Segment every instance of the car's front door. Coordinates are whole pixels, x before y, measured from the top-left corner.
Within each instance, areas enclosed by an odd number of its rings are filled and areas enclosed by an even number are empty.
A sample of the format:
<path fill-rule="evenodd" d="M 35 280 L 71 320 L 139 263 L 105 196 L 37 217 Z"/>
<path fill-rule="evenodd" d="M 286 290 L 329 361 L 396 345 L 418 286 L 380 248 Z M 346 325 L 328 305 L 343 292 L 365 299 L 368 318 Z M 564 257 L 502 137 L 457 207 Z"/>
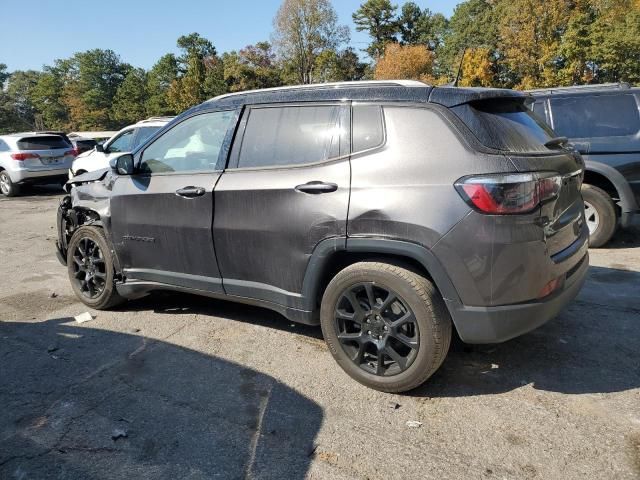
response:
<path fill-rule="evenodd" d="M 156 282 L 222 293 L 221 283 L 212 236 L 213 206 L 213 189 L 220 176 L 226 160 L 231 137 L 238 116 L 235 110 L 202 113 L 189 117 L 172 127 L 136 155 L 137 168 L 132 176 L 118 176 L 113 186 L 111 201 L 113 241 L 122 267 L 127 279 Z"/>
<path fill-rule="evenodd" d="M 331 238 L 345 240 L 350 181 L 349 150 L 349 109 L 346 102 L 334 104 L 312 104 L 255 106 L 245 109 L 227 168 L 215 188 L 214 237 L 226 294 L 260 299 L 298 309 L 307 309 L 306 300 L 301 295 L 304 276 L 310 256 L 319 242 Z"/>

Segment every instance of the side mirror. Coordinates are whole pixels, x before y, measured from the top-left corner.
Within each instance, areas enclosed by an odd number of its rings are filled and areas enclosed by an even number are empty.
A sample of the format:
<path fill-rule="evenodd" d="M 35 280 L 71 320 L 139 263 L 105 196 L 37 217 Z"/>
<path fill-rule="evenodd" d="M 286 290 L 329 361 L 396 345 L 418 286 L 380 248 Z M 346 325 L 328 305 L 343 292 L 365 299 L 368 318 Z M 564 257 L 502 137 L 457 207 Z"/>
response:
<path fill-rule="evenodd" d="M 110 160 L 110 164 L 112 168 L 120 175 L 132 175 L 134 172 L 134 157 L 130 154 L 124 154 Z"/>
<path fill-rule="evenodd" d="M 97 152 L 104 153 L 104 147 L 103 145 L 98 143 L 98 144 L 95 145 L 95 151 Z"/>

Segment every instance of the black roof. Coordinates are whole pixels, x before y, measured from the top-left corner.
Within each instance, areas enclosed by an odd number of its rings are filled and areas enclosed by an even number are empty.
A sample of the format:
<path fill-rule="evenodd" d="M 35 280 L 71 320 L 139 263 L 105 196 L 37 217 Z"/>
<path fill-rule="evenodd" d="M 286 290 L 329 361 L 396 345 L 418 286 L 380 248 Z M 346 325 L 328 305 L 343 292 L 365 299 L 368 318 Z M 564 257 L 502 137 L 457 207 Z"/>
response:
<path fill-rule="evenodd" d="M 435 87 L 416 81 L 391 81 L 342 82 L 338 83 L 309 85 L 258 90 L 221 95 L 195 107 L 191 111 L 205 110 L 222 107 L 232 107 L 250 104 L 298 102 L 311 101 L 336 101 L 345 100 L 414 102 L 425 103 L 429 102 L 436 103 L 449 107 L 472 101 L 493 98 L 516 97 L 526 97 L 524 93 L 506 89 L 480 88 L 463 88 L 448 86 Z"/>

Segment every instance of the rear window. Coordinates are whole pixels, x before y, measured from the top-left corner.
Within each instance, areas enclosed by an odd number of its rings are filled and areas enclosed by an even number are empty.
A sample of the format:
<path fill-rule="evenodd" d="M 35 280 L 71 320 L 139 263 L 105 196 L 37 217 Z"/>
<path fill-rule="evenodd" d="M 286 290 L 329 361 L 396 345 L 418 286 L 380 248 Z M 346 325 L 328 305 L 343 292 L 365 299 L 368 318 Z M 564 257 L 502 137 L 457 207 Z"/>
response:
<path fill-rule="evenodd" d="M 354 105 L 352 112 L 352 137 L 353 153 L 371 149 L 380 146 L 384 140 L 384 130 L 382 116 L 382 111 L 380 106 L 366 105 Z"/>
<path fill-rule="evenodd" d="M 138 133 L 136 138 L 135 147 L 141 145 L 151 136 L 158 131 L 162 127 L 156 126 L 149 126 L 147 127 L 141 127 L 138 129 Z"/>
<path fill-rule="evenodd" d="M 452 110 L 471 130 L 481 143 L 489 148 L 516 153 L 550 152 L 545 143 L 556 136 L 550 128 L 535 114 L 528 108 L 522 99 L 489 99 L 456 106 Z"/>
<path fill-rule="evenodd" d="M 640 129 L 640 116 L 634 95 L 628 94 L 623 95 L 584 95 L 577 97 L 551 98 L 551 107 L 553 118 L 554 130 L 560 135 L 572 138 L 585 138 L 627 136 L 637 134 Z"/>
<path fill-rule="evenodd" d="M 50 136 L 26 137 L 18 141 L 17 144 L 19 150 L 42 150 L 63 149 L 71 147 L 61 136 Z"/>

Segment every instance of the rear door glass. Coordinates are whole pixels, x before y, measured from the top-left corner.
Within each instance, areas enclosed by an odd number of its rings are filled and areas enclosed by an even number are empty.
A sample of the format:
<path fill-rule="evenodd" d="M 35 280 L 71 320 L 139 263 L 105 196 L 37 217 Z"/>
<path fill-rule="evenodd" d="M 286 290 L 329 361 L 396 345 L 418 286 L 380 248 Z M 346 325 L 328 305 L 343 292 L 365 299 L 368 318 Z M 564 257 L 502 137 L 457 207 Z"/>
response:
<path fill-rule="evenodd" d="M 135 131 L 134 129 L 130 129 L 132 130 L 125 131 L 112 142 L 109 144 L 108 149 L 110 153 L 125 152 L 131 151 L 132 142 Z"/>
<path fill-rule="evenodd" d="M 554 130 L 560 135 L 572 138 L 584 138 L 626 136 L 637 134 L 640 129 L 640 113 L 634 96 L 630 94 L 622 95 L 584 95 L 572 97 L 552 98 L 551 102 Z"/>
<path fill-rule="evenodd" d="M 49 150 L 70 148 L 69 144 L 62 137 L 53 135 L 51 136 L 25 137 L 19 140 L 17 144 L 19 150 Z"/>
<path fill-rule="evenodd" d="M 352 138 L 353 152 L 355 153 L 380 146 L 384 141 L 384 130 L 381 107 L 376 105 L 354 105 L 352 111 Z"/>

